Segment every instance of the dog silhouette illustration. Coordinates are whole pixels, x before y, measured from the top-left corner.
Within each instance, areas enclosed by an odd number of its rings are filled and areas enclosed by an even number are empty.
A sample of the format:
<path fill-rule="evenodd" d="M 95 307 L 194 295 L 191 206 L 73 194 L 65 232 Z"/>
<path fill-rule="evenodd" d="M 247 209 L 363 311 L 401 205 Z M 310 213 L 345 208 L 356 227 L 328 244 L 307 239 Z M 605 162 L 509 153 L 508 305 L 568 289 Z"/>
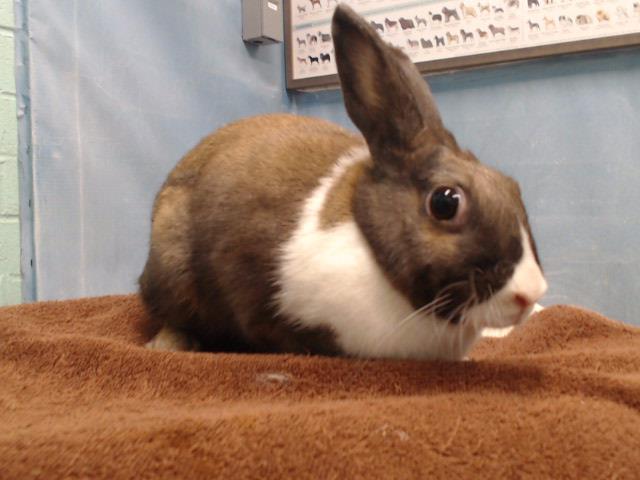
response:
<path fill-rule="evenodd" d="M 446 32 L 446 34 L 447 40 L 450 45 L 453 44 L 459 44 L 459 37 L 457 34 L 453 34 L 449 32 Z"/>
<path fill-rule="evenodd" d="M 578 25 L 587 25 L 592 23 L 593 21 L 591 17 L 587 15 L 582 14 L 576 16 L 576 21 L 574 22 Z"/>
<path fill-rule="evenodd" d="M 376 21 L 370 21 L 370 23 L 374 28 L 375 29 L 381 33 L 384 33 L 384 28 L 383 24 L 375 22 Z"/>
<path fill-rule="evenodd" d="M 396 21 L 391 20 L 387 18 L 385 18 L 385 25 L 388 31 L 392 30 L 397 31 L 398 26 L 398 22 Z"/>
<path fill-rule="evenodd" d="M 420 40 L 421 46 L 424 50 L 425 49 L 433 48 L 433 44 L 431 40 L 430 39 L 426 39 L 422 38 Z"/>
<path fill-rule="evenodd" d="M 415 27 L 414 21 L 410 19 L 406 19 L 402 17 L 398 19 L 398 20 L 403 31 L 404 30 L 416 28 Z"/>
<path fill-rule="evenodd" d="M 565 15 L 561 15 L 558 20 L 561 26 L 566 27 L 570 26 L 574 23 L 573 22 L 572 18 Z"/>
<path fill-rule="evenodd" d="M 474 40 L 474 36 L 473 32 L 467 32 L 466 30 L 462 29 L 461 28 L 460 32 L 462 36 L 463 42 L 465 43 L 468 41 L 472 41 Z"/>
<path fill-rule="evenodd" d="M 415 40 L 407 39 L 407 43 L 410 49 L 411 48 L 418 48 L 419 46 L 419 41 Z"/>
<path fill-rule="evenodd" d="M 491 13 L 490 7 L 491 7 L 489 3 L 483 3 L 485 4 L 478 3 L 478 7 L 480 14 L 484 13 L 489 14 Z"/>
<path fill-rule="evenodd" d="M 504 36 L 505 34 L 505 30 L 503 27 L 499 27 L 495 26 L 492 24 L 491 23 L 488 27 L 491 32 L 493 37 L 497 36 L 495 35 L 500 35 Z"/>
<path fill-rule="evenodd" d="M 318 36 L 321 40 L 321 42 L 326 43 L 331 42 L 332 36 L 331 38 L 331 34 L 321 32 L 320 30 L 318 33 Z"/>
<path fill-rule="evenodd" d="M 460 4 L 460 10 L 462 13 L 463 17 L 467 18 L 468 17 L 477 17 L 477 13 L 475 8 L 473 6 L 467 5 L 464 2 Z"/>
<path fill-rule="evenodd" d="M 442 10 L 443 16 L 444 14 L 444 19 L 445 23 L 449 22 L 453 17 L 456 20 L 460 20 L 457 10 L 455 8 L 451 9 L 447 8 L 448 7 L 443 7 Z"/>

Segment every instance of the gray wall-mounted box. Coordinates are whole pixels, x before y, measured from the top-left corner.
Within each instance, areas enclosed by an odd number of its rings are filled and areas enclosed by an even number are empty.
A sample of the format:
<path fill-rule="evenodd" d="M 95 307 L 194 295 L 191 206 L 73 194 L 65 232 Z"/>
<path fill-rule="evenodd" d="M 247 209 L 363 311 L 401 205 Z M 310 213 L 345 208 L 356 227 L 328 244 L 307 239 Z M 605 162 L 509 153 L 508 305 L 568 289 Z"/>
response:
<path fill-rule="evenodd" d="M 244 41 L 256 44 L 264 44 L 282 42 L 283 38 L 283 11 L 282 4 L 283 0 L 242 0 L 242 37 Z"/>

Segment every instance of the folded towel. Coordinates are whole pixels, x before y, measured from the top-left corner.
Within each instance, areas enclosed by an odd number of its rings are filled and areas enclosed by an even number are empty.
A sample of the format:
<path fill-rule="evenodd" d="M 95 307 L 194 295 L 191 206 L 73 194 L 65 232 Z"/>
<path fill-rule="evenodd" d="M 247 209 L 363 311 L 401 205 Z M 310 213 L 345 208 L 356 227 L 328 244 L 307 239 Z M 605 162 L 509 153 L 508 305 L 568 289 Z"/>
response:
<path fill-rule="evenodd" d="M 154 352 L 141 347 L 147 338 L 140 327 L 147 323 L 138 297 L 131 295 L 14 306 L 0 309 L 0 479 L 57 478 L 368 478 L 638 478 L 640 470 L 640 330 L 589 311 L 567 306 L 549 307 L 504 338 L 482 340 L 465 363 L 329 358 L 309 356 Z"/>

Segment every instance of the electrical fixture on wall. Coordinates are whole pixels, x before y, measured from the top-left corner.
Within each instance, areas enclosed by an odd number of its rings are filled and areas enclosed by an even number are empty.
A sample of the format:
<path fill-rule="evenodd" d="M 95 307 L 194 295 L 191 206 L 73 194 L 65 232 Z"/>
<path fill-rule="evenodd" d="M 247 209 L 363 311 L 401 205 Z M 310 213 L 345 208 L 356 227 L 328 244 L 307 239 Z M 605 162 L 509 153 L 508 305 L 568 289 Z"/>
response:
<path fill-rule="evenodd" d="M 282 0 L 242 0 L 242 38 L 246 42 L 258 45 L 274 43 L 279 43 L 283 41 L 283 29 Z"/>

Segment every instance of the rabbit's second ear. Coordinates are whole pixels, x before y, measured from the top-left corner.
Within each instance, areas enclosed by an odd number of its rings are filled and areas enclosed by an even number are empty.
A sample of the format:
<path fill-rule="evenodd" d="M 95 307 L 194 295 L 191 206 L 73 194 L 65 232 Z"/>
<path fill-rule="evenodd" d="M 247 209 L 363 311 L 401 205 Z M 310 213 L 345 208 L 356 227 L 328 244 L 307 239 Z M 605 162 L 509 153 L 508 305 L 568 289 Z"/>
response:
<path fill-rule="evenodd" d="M 426 128 L 438 137 L 445 132 L 440 116 L 427 85 L 412 62 L 399 50 L 385 43 L 370 24 L 348 7 L 342 4 L 336 8 L 332 23 L 332 31 L 335 47 L 337 67 L 347 111 L 354 124 L 360 129 L 372 151 L 396 146 L 401 148 L 410 145 L 415 136 Z"/>

